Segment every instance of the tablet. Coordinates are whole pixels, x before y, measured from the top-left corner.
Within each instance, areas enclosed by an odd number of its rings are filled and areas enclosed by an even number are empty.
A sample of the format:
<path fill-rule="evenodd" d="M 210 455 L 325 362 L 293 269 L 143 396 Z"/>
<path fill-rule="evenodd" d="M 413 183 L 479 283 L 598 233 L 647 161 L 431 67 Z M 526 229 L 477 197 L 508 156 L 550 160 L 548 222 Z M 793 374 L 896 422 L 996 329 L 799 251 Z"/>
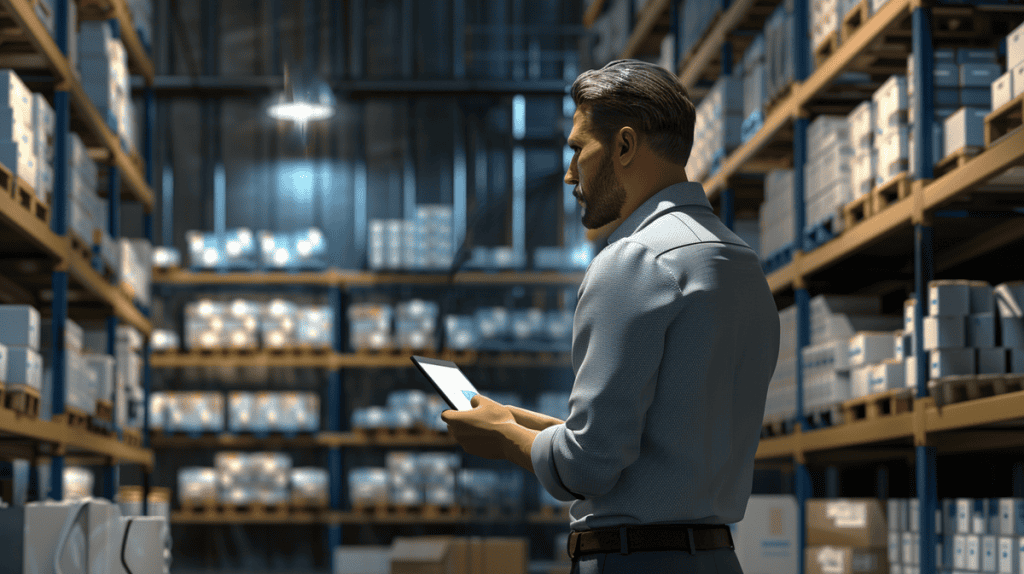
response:
<path fill-rule="evenodd" d="M 417 367 L 427 378 L 450 407 L 456 410 L 469 410 L 473 408 L 470 402 L 473 396 L 479 394 L 473 385 L 465 376 L 454 362 L 417 356 L 411 356 L 412 360 Z"/>

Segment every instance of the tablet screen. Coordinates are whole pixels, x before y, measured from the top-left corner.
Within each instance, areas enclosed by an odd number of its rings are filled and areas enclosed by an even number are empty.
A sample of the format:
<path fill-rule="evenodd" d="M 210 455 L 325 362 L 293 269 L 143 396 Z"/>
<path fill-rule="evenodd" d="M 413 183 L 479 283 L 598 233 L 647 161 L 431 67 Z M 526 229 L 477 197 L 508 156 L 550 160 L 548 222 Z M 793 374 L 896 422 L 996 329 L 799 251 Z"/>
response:
<path fill-rule="evenodd" d="M 473 408 L 469 400 L 478 393 L 473 385 L 457 367 L 452 363 L 413 357 L 415 362 L 434 385 L 451 406 L 457 410 L 469 410 Z"/>

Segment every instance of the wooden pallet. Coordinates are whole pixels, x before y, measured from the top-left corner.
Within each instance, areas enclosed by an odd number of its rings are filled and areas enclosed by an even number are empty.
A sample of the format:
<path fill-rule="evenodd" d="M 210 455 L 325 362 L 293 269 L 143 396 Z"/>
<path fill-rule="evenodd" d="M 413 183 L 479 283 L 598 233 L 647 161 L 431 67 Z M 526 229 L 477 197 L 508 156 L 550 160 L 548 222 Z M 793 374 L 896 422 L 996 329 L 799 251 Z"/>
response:
<path fill-rule="evenodd" d="M 19 177 L 14 178 L 13 190 L 14 198 L 20 205 L 31 213 L 35 217 L 44 223 L 49 224 L 50 218 L 50 210 L 48 204 L 37 196 L 32 185 L 25 181 Z"/>
<path fill-rule="evenodd" d="M 762 425 L 761 438 L 768 438 L 785 436 L 793 433 L 795 429 L 793 418 L 785 418 L 783 419 L 776 419 L 764 421 Z"/>
<path fill-rule="evenodd" d="M 849 229 L 869 218 L 873 215 L 873 197 L 871 193 L 867 193 L 843 206 L 842 211 L 844 222 L 844 228 Z"/>
<path fill-rule="evenodd" d="M 838 32 L 831 32 L 815 47 L 813 51 L 815 66 L 816 70 L 837 51 L 840 43 Z"/>
<path fill-rule="evenodd" d="M 933 171 L 933 177 L 938 178 L 961 167 L 983 151 L 983 148 L 972 146 L 966 146 L 944 158 L 935 164 Z"/>
<path fill-rule="evenodd" d="M 91 261 L 93 253 L 91 244 L 87 242 L 74 231 L 69 229 L 67 233 L 69 240 L 71 250 L 77 255 L 81 256 L 87 261 Z"/>
<path fill-rule="evenodd" d="M 62 422 L 70 427 L 86 432 L 91 432 L 90 418 L 89 414 L 77 408 L 66 405 L 64 413 L 53 415 L 52 420 L 56 422 Z"/>
<path fill-rule="evenodd" d="M 844 422 L 842 404 L 839 403 L 835 404 L 816 407 L 812 409 L 808 409 L 804 417 L 808 424 L 808 428 L 818 428 L 829 427 L 839 425 Z"/>
<path fill-rule="evenodd" d="M 293 493 L 289 502 L 291 510 L 306 512 L 313 512 L 326 510 L 329 506 L 329 501 L 327 497 L 314 497 L 304 496 Z"/>
<path fill-rule="evenodd" d="M 233 516 L 272 517 L 286 517 L 292 513 L 292 508 L 287 504 L 278 504 L 268 505 L 261 503 L 237 504 L 208 500 L 201 503 L 189 502 L 183 502 L 181 508 L 183 512 L 206 517 L 213 517 L 229 515 Z"/>
<path fill-rule="evenodd" d="M 136 429 L 122 429 L 122 435 L 124 444 L 131 447 L 142 448 L 142 434 L 140 430 Z"/>
<path fill-rule="evenodd" d="M 359 428 L 352 430 L 355 434 L 359 435 L 372 442 L 377 441 L 439 439 L 450 436 L 446 433 L 443 433 L 436 430 L 427 428 L 420 424 L 416 424 L 418 425 L 411 428 Z"/>
<path fill-rule="evenodd" d="M 844 421 L 848 423 L 862 420 L 873 419 L 913 411 L 914 395 L 914 389 L 894 389 L 845 401 L 842 405 Z"/>
<path fill-rule="evenodd" d="M 840 38 L 841 42 L 845 42 L 870 18 L 870 5 L 869 0 L 860 0 L 860 2 L 846 13 L 843 17 L 840 26 Z"/>
<path fill-rule="evenodd" d="M 1020 128 L 1024 119 L 1024 93 L 986 116 L 984 122 L 984 139 L 986 147 L 990 146 L 1010 133 Z"/>
<path fill-rule="evenodd" d="M 903 172 L 881 185 L 876 187 L 871 191 L 872 211 L 872 215 L 877 214 L 892 204 L 909 197 L 911 193 L 910 176 L 908 172 Z"/>
<path fill-rule="evenodd" d="M 304 346 L 294 346 L 275 348 L 265 348 L 263 350 L 275 356 L 304 357 L 322 357 L 331 353 L 332 349 L 325 347 L 315 347 L 308 345 Z"/>
<path fill-rule="evenodd" d="M 28 385 L 6 385 L 3 395 L 3 403 L 4 407 L 31 418 L 38 418 L 40 405 L 40 391 Z"/>
<path fill-rule="evenodd" d="M 989 375 L 950 376 L 929 381 L 928 386 L 930 393 L 938 406 L 972 400 L 1024 390 L 1024 375 L 1016 374 L 995 374 Z"/>
<path fill-rule="evenodd" d="M 400 505 L 387 503 L 369 504 L 356 503 L 352 507 L 352 512 L 368 520 L 403 519 L 430 519 L 464 517 L 469 513 L 469 509 L 458 505 Z"/>

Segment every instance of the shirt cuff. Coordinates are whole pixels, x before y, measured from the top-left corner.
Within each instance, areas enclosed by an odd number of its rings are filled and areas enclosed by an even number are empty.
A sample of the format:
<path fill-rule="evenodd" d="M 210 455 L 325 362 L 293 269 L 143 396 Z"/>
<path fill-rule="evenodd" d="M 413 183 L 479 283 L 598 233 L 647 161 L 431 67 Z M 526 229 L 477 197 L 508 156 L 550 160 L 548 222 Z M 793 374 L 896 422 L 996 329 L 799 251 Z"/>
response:
<path fill-rule="evenodd" d="M 564 424 L 551 426 L 545 429 L 536 436 L 531 449 L 531 456 L 534 472 L 542 486 L 557 500 L 565 502 L 584 499 L 583 497 L 569 491 L 562 482 L 559 476 L 553 455 L 552 443 L 556 433 L 565 431 Z"/>

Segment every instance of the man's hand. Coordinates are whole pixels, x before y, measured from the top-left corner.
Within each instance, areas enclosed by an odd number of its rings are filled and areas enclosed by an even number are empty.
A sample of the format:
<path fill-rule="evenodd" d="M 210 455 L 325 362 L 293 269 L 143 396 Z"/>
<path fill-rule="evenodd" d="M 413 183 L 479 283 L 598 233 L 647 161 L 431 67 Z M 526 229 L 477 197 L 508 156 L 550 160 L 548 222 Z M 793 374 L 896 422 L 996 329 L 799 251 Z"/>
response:
<path fill-rule="evenodd" d="M 467 453 L 489 459 L 501 459 L 508 460 L 528 470 L 533 473 L 532 461 L 530 451 L 537 432 L 518 424 L 509 408 L 478 394 L 471 399 L 472 411 L 444 410 L 440 417 L 446 423 L 451 434 Z"/>

